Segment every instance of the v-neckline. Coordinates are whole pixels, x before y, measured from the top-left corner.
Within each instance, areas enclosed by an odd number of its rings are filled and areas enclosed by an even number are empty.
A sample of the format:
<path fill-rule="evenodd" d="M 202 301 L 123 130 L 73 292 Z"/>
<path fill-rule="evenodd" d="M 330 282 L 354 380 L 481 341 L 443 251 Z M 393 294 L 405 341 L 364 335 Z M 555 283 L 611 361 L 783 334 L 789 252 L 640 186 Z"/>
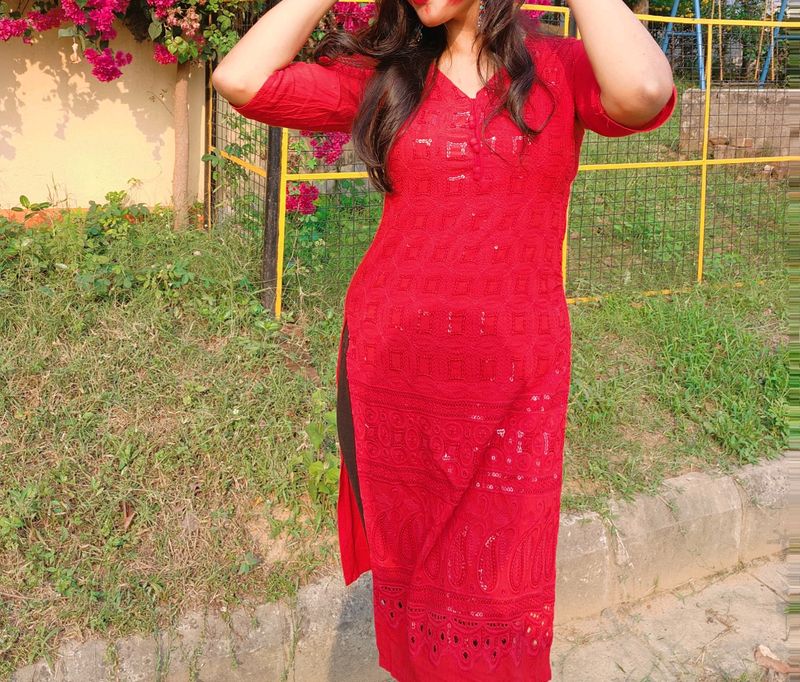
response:
<path fill-rule="evenodd" d="M 447 83 L 458 93 L 463 97 L 468 100 L 475 102 L 480 96 L 497 77 L 502 69 L 502 67 L 498 67 L 497 69 L 488 80 L 486 84 L 481 87 L 476 93 L 474 97 L 470 96 L 462 90 L 439 68 L 438 64 L 434 59 L 433 68 L 438 74 L 442 76 Z"/>

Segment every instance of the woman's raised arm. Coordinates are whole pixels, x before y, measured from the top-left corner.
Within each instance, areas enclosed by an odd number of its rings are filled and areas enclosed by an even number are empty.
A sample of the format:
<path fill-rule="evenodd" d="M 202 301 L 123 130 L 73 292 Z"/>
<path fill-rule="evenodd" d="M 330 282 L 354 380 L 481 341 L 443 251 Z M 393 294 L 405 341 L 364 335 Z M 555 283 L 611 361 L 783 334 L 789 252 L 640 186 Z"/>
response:
<path fill-rule="evenodd" d="M 220 62 L 212 74 L 212 86 L 234 106 L 240 106 L 251 100 L 272 73 L 288 65 L 293 61 L 321 19 L 330 9 L 337 0 L 282 0 L 269 10 L 253 25 Z"/>
<path fill-rule="evenodd" d="M 670 62 L 648 30 L 622 0 L 567 0 L 582 38 L 579 50 L 584 58 L 575 77 L 587 76 L 580 71 L 588 69 L 591 73 L 587 80 L 596 81 L 601 86 L 602 108 L 613 120 L 632 129 L 644 127 L 668 105 L 676 91 Z"/>
<path fill-rule="evenodd" d="M 333 4 L 333 0 L 282 0 L 270 10 L 244 35 L 213 72 L 212 83 L 215 89 L 244 117 L 274 126 L 328 132 L 350 132 L 362 100 L 367 81 L 374 72 L 375 60 L 358 56 L 345 62 L 325 56 L 320 57 L 319 63 L 293 60 L 323 15 Z"/>

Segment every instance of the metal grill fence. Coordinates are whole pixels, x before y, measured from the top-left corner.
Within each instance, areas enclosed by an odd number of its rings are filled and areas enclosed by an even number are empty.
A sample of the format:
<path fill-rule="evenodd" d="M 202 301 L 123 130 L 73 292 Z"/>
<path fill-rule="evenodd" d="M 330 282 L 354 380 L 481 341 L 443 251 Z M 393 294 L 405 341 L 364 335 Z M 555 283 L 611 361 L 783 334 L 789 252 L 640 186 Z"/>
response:
<path fill-rule="evenodd" d="M 789 126 L 788 29 L 800 28 L 800 23 L 779 20 L 666 17 L 638 14 L 670 59 L 680 100 L 671 119 L 657 130 L 622 138 L 605 138 L 587 130 L 571 198 L 563 250 L 565 285 L 569 302 L 592 300 L 617 290 L 666 293 L 706 280 L 736 283 L 741 277 L 773 274 L 784 266 L 789 163 L 797 160 Z M 209 90 L 209 156 L 212 169 L 211 192 L 207 202 L 208 224 L 217 230 L 244 230 L 263 251 L 264 302 L 280 316 L 283 300 L 305 290 L 333 297 L 341 295 L 374 235 L 381 216 L 383 197 L 371 184 L 346 135 L 324 135 L 327 146 L 344 144 L 342 155 L 330 166 L 313 151 L 322 134 L 276 129 L 242 118 L 219 96 Z M 567 7 L 524 4 L 522 9 L 543 11 L 542 22 L 563 35 L 577 35 Z M 243 16 L 239 34 L 248 29 L 259 15 Z"/>

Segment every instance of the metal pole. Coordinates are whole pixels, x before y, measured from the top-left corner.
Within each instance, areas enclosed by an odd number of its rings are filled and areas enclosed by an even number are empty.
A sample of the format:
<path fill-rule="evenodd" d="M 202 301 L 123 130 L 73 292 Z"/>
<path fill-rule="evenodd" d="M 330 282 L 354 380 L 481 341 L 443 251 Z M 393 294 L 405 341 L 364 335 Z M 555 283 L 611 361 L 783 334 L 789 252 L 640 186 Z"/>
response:
<path fill-rule="evenodd" d="M 759 80 L 759 85 L 765 85 L 768 73 L 769 67 L 773 59 L 773 55 L 779 32 L 779 27 L 776 26 L 770 29 L 772 33 L 772 39 L 769 45 L 767 54 Z M 783 21 L 787 10 L 788 0 L 783 0 L 776 21 Z M 772 0 L 768 0 L 768 2 L 772 2 Z"/>
<path fill-rule="evenodd" d="M 282 185 L 282 127 L 270 126 L 268 130 L 268 144 L 266 170 L 266 186 L 264 210 L 265 217 L 262 244 L 261 280 L 262 294 L 262 305 L 267 309 L 276 309 L 276 318 L 279 314 L 276 308 L 277 300 L 278 241 L 280 212 L 281 208 L 280 204 Z"/>
<path fill-rule="evenodd" d="M 711 62 L 713 43 L 713 25 L 708 23 L 708 51 L 707 55 L 708 61 L 707 67 L 704 71 L 708 81 L 706 89 L 705 87 L 702 154 L 701 176 L 700 180 L 701 184 L 698 244 L 698 255 L 696 280 L 699 284 L 703 281 L 705 244 L 705 237 L 707 217 L 706 209 L 708 184 L 708 154 L 712 82 L 711 77 Z"/>
<path fill-rule="evenodd" d="M 698 59 L 699 79 L 701 91 L 705 91 L 706 85 L 705 68 L 704 47 L 703 42 L 702 27 L 700 23 L 695 23 L 695 30 L 698 54 Z M 694 5 L 695 17 L 698 19 L 702 18 L 700 4 L 699 0 L 694 0 Z"/>
<path fill-rule="evenodd" d="M 669 41 L 673 31 L 673 22 L 668 22 L 666 26 L 661 44 L 662 50 L 665 54 L 668 52 Z M 679 6 L 679 0 L 674 0 L 670 15 L 672 17 L 676 17 Z"/>

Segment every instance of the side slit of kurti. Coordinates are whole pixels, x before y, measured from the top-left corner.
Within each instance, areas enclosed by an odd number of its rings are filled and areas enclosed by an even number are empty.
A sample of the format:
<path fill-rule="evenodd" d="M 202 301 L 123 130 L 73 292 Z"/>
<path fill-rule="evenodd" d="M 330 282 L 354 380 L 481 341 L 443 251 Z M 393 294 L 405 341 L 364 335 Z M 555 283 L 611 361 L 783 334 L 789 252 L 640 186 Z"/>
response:
<path fill-rule="evenodd" d="M 337 427 L 341 451 L 350 481 L 355 496 L 362 522 L 365 526 L 363 507 L 360 491 L 356 458 L 355 439 L 348 381 L 346 359 L 349 337 L 348 328 L 345 321 L 342 332 L 340 355 L 339 360 L 337 394 L 336 408 L 337 412 Z"/>
<path fill-rule="evenodd" d="M 349 585 L 365 572 L 371 569 L 371 560 L 358 474 L 352 404 L 347 376 L 346 356 L 350 341 L 346 315 L 343 320 L 340 337 L 336 371 L 336 389 L 337 395 L 336 406 L 340 459 L 339 493 L 337 504 L 337 520 L 341 562 L 345 586 Z"/>

